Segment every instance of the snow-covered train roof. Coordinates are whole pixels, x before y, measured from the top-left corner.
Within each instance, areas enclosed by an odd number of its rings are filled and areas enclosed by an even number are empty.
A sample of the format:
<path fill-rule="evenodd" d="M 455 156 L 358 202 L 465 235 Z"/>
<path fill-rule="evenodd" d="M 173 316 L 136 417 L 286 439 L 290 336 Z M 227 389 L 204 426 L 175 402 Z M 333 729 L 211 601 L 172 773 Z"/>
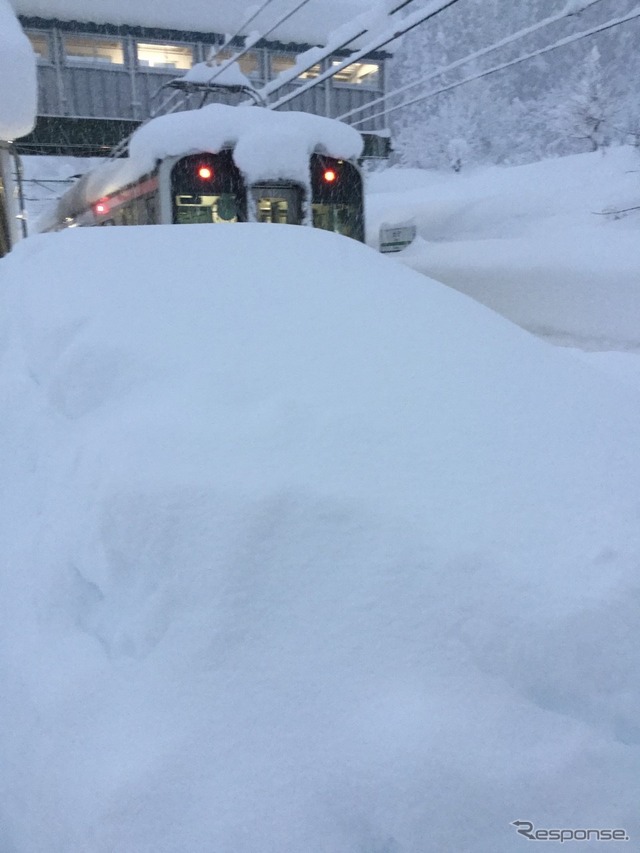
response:
<path fill-rule="evenodd" d="M 361 134 L 353 128 L 336 120 L 301 112 L 278 112 L 258 107 L 236 107 L 213 103 L 201 109 L 161 116 L 140 127 L 130 139 L 128 157 L 108 162 L 86 175 L 60 199 L 56 212 L 56 220 L 74 216 L 96 201 L 152 171 L 158 161 L 167 157 L 182 156 L 203 151 L 216 153 L 226 148 L 233 148 L 233 159 L 249 184 L 266 179 L 296 181 L 306 185 L 309 177 L 309 158 L 313 151 L 341 159 L 356 160 L 362 152 L 363 142 Z"/>
<path fill-rule="evenodd" d="M 235 33 L 257 7 L 255 0 L 181 0 L 180 4 L 165 0 L 101 0 L 10 0 L 19 15 L 100 24 L 138 26 L 210 33 Z M 384 7 L 384 0 L 314 0 L 276 29 L 269 38 L 275 40 L 314 44 L 326 42 L 330 34 L 341 25 L 377 6 Z M 249 30 L 263 32 L 294 6 L 291 0 L 276 0 L 250 24 Z"/>
<path fill-rule="evenodd" d="M 2 82 L 0 89 L 0 139 L 11 140 L 29 134 L 35 123 L 37 102 L 36 59 L 30 44 L 23 32 L 7 0 L 0 0 L 0 78 Z"/>

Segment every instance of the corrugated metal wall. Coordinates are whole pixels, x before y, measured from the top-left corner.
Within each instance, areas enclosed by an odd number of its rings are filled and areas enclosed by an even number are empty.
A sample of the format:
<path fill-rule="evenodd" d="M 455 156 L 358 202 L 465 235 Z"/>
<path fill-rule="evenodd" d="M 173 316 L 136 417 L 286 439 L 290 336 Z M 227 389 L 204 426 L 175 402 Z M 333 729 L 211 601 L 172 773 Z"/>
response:
<path fill-rule="evenodd" d="M 38 20 L 37 30 L 29 19 L 22 21 L 28 35 L 37 40 L 41 51 L 38 66 L 39 90 L 39 114 L 45 116 L 90 117 L 98 118 L 145 119 L 158 104 L 158 91 L 162 85 L 183 72 L 144 68 L 136 62 L 136 38 L 131 35 L 117 36 L 123 47 L 120 64 L 69 61 L 65 55 L 65 39 L 76 36 L 83 39 L 100 38 L 93 33 L 79 30 L 61 30 L 59 26 Z M 335 117 L 351 109 L 362 105 L 380 96 L 384 82 L 384 60 L 376 59 L 381 71 L 373 85 L 348 85 L 329 80 L 293 99 L 285 108 Z M 254 52 L 259 60 L 254 85 L 259 86 L 267 78 L 271 55 L 283 55 L 282 45 L 276 51 L 266 47 Z M 184 42 L 193 48 L 194 61 L 203 59 L 211 45 L 201 42 Z M 360 129 L 377 130 L 384 126 L 379 119 Z M 279 95 L 297 88 L 295 84 L 290 84 Z M 295 57 L 295 46 L 288 46 L 291 57 Z M 162 32 L 153 32 L 154 39 L 162 39 Z M 234 102 L 234 96 L 222 99 Z M 144 42 L 149 42 L 149 36 L 145 34 Z"/>

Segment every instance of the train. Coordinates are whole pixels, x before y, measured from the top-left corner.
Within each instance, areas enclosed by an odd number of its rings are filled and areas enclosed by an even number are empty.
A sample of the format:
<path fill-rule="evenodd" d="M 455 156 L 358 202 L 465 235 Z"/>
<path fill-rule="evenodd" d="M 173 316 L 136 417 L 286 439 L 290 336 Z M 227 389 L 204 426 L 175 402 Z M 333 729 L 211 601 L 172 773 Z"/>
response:
<path fill-rule="evenodd" d="M 224 224 L 250 222 L 313 226 L 364 242 L 364 202 L 363 179 L 358 160 L 363 148 L 362 134 L 342 122 L 308 113 L 276 112 L 262 107 L 213 104 L 198 109 L 160 116 L 141 126 L 131 137 L 126 157 L 110 160 L 87 172 L 62 196 L 41 230 L 50 231 L 73 227 L 172 224 Z"/>

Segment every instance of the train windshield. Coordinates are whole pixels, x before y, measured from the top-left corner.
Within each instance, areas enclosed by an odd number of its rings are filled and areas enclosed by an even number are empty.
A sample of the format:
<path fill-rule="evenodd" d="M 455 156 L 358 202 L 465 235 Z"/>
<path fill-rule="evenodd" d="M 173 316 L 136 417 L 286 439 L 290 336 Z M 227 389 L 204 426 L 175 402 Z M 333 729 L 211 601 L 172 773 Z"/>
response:
<path fill-rule="evenodd" d="M 362 180 L 358 169 L 349 162 L 315 154 L 311 158 L 312 204 L 313 226 L 364 241 L 363 193 Z"/>
<path fill-rule="evenodd" d="M 171 173 L 171 188 L 173 207 L 173 221 L 178 224 L 209 223 L 233 223 L 246 220 L 246 194 L 242 177 L 232 158 L 231 151 L 223 151 L 216 154 L 202 154 L 185 156 L 175 164 Z"/>

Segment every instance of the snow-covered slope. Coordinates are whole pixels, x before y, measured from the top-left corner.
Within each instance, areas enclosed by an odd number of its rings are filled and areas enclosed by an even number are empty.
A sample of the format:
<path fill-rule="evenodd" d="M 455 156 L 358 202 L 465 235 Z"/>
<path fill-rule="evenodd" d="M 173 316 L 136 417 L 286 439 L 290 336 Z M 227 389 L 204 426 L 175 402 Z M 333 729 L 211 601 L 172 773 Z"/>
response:
<path fill-rule="evenodd" d="M 551 347 L 469 299 L 347 239 L 301 227 L 244 225 L 90 229 L 33 237 L 0 263 L 0 449 L 2 476 L 0 529 L 0 849 L 9 853 L 301 853 L 422 853 L 436 851 L 511 853 L 525 843 L 509 822 L 522 818 L 542 827 L 624 827 L 634 840 L 640 837 L 637 801 L 639 663 L 638 395 L 594 372 L 567 351 Z"/>
<path fill-rule="evenodd" d="M 393 169 L 370 176 L 368 218 L 370 243 L 376 246 L 379 225 L 414 219 L 420 238 L 396 259 L 477 299 L 520 325 L 555 342 L 597 350 L 615 349 L 640 350 L 640 241 L 638 237 L 640 209 L 619 216 L 611 212 L 640 206 L 640 158 L 633 148 L 613 148 L 606 152 L 553 159 L 518 167 L 493 167 L 447 174 L 415 170 Z"/>

